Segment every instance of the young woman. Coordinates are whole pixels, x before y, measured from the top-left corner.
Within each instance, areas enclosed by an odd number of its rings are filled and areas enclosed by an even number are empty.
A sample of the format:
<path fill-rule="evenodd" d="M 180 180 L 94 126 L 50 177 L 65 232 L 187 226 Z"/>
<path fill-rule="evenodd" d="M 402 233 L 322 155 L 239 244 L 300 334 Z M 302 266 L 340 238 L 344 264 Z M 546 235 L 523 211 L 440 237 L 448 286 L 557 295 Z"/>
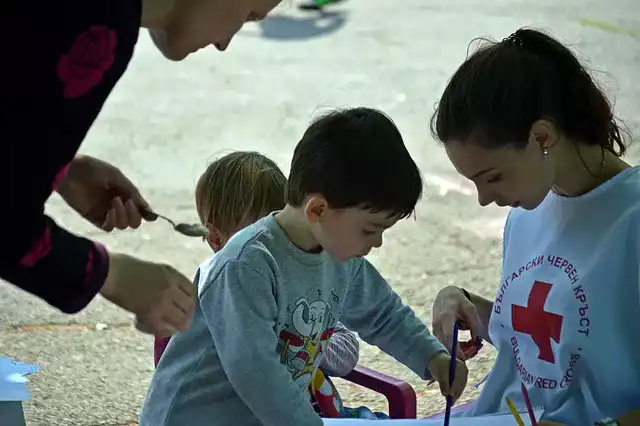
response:
<path fill-rule="evenodd" d="M 521 384 L 525 385 L 534 405 L 543 407 L 545 424 L 584 425 L 605 424 L 628 426 L 640 424 L 640 169 L 621 160 L 627 146 L 608 100 L 576 57 L 562 44 L 537 30 L 521 29 L 500 43 L 487 43 L 464 62 L 449 81 L 432 121 L 432 128 L 458 172 L 476 184 L 480 205 L 511 206 L 504 232 L 502 275 L 495 300 L 489 300 L 458 287 L 447 287 L 438 294 L 433 309 L 433 329 L 444 344 L 450 344 L 454 321 L 462 320 L 474 336 L 480 336 L 497 347 L 498 357 L 479 398 L 467 409 L 466 414 L 477 415 L 506 410 L 506 396 L 524 409 Z"/>

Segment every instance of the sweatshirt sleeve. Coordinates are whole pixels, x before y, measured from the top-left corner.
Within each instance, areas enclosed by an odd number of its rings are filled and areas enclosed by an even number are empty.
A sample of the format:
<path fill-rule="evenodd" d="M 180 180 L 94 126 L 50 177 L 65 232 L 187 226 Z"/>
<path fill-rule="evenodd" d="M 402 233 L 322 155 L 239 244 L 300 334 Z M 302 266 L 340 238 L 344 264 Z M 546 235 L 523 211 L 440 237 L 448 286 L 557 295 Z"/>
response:
<path fill-rule="evenodd" d="M 336 322 L 335 328 L 325 352 L 324 357 L 320 365 L 320 369 L 328 376 L 344 377 L 348 374 L 356 367 L 359 357 L 359 344 L 358 339 L 355 333 L 349 330 L 341 322 Z"/>
<path fill-rule="evenodd" d="M 417 318 L 413 310 L 402 302 L 400 298 L 376 269 L 376 268 L 363 258 L 357 268 L 345 302 L 341 319 L 345 325 L 359 334 L 362 339 L 368 343 L 376 346 L 408 367 L 423 379 L 429 379 L 429 373 L 427 367 L 429 362 L 434 355 L 442 352 L 447 353 L 446 349 L 431 333 L 425 324 Z"/>
<path fill-rule="evenodd" d="M 215 345 L 223 369 L 229 381 L 239 396 L 264 426 L 280 426 L 286 424 L 306 426 L 322 426 L 322 420 L 314 411 L 306 395 L 306 391 L 298 387 L 293 381 L 290 374 L 282 364 L 276 351 L 278 340 L 275 330 L 277 311 L 277 306 L 273 291 L 275 280 L 274 276 L 266 276 L 244 261 L 230 260 L 215 275 L 208 278 L 200 290 L 199 302 Z M 259 386 L 250 378 L 260 380 Z"/>
<path fill-rule="evenodd" d="M 636 223 L 636 238 L 637 252 L 636 259 L 640 259 L 640 223 Z M 638 282 L 638 287 L 640 290 L 640 261 L 637 262 L 638 274 L 639 279 Z M 640 301 L 640 291 L 638 292 L 639 298 L 639 303 Z"/>

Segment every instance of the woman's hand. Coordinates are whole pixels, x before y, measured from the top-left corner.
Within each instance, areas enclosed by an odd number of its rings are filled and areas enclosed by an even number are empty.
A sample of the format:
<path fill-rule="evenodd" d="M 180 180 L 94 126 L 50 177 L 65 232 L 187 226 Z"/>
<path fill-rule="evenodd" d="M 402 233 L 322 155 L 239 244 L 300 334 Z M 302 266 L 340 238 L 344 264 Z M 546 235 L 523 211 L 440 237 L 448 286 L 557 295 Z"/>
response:
<path fill-rule="evenodd" d="M 187 329 L 195 307 L 197 287 L 179 272 L 170 266 L 141 260 L 124 254 L 109 253 L 109 270 L 107 278 L 100 292 L 106 298 L 115 304 L 136 315 L 136 329 L 162 338 Z"/>
<path fill-rule="evenodd" d="M 77 156 L 71 163 L 65 177 L 60 184 L 57 191 L 70 206 L 86 219 L 103 230 L 110 232 L 115 228 L 122 229 L 139 227 L 142 220 L 141 209 L 147 208 L 148 204 L 143 198 L 133 183 L 117 168 L 110 164 L 90 156 Z"/>
<path fill-rule="evenodd" d="M 432 332 L 445 347 L 451 352 L 454 325 L 457 320 L 462 324 L 462 329 L 470 330 L 472 341 L 475 341 L 482 335 L 483 325 L 475 305 L 469 300 L 459 288 L 453 286 L 449 286 L 442 289 L 438 294 L 434 302 L 432 317 Z M 458 342 L 456 356 L 461 359 L 465 359 L 464 354 Z"/>

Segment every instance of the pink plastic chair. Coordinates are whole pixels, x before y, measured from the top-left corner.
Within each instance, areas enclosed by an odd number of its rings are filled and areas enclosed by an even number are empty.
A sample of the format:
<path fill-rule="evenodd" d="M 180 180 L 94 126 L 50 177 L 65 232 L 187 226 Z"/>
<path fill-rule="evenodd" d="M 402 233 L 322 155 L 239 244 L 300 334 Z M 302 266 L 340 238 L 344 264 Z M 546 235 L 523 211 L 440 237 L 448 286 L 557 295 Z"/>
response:
<path fill-rule="evenodd" d="M 389 405 L 389 416 L 393 419 L 415 419 L 417 416 L 417 400 L 415 391 L 410 384 L 404 381 L 400 380 L 361 366 L 356 366 L 356 368 L 343 379 L 381 394 L 386 397 Z M 154 365 L 157 366 L 170 338 L 166 338 L 160 339 L 156 338 L 154 342 Z"/>
<path fill-rule="evenodd" d="M 372 390 L 385 396 L 389 404 L 389 416 L 393 419 L 415 419 L 417 416 L 417 399 L 415 391 L 409 383 L 386 375 L 362 366 L 356 366 L 356 368 L 343 379 Z"/>

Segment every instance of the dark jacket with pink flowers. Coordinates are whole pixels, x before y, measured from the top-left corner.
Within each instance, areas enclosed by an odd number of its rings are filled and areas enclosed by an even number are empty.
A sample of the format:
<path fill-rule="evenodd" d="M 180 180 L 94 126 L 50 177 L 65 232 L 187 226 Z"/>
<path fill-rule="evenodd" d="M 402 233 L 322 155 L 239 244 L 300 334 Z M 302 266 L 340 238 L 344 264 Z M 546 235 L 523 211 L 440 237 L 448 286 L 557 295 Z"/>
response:
<path fill-rule="evenodd" d="M 69 233 L 44 214 L 44 204 L 60 181 L 108 96 L 130 61 L 139 32 L 141 13 L 140 0 L 37 0 L 33 1 L 9 0 L 4 18 L 14 33 L 6 44 L 10 46 L 3 56 L 3 68 L 9 69 L 8 80 L 3 81 L 8 97 L 2 99 L 10 111 L 3 116 L 2 136 L 2 196 L 0 277 L 41 298 L 64 312 L 72 313 L 83 309 L 97 293 L 105 281 L 108 269 L 108 256 L 102 245 Z"/>

